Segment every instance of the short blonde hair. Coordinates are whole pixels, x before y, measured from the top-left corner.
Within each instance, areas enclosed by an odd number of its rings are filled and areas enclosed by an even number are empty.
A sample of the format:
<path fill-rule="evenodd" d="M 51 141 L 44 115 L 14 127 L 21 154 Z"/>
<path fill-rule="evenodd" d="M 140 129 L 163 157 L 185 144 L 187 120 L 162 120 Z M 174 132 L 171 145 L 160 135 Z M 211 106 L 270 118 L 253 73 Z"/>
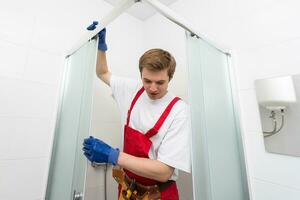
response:
<path fill-rule="evenodd" d="M 176 66 L 176 62 L 174 57 L 167 51 L 163 50 L 164 49 L 154 48 L 156 49 L 151 49 L 147 51 L 140 57 L 139 62 L 139 68 L 141 75 L 144 68 L 147 68 L 148 70 L 155 71 L 159 71 L 163 70 L 168 69 L 168 73 L 169 79 L 170 81 L 172 79 L 175 71 Z"/>

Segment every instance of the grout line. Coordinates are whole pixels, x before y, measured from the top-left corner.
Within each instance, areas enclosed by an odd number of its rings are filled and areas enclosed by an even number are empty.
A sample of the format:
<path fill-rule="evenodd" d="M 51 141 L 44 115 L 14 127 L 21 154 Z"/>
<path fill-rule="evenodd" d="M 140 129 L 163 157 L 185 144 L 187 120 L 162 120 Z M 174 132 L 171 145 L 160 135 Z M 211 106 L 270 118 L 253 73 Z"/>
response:
<path fill-rule="evenodd" d="M 7 161 L 16 161 L 29 160 L 44 159 L 48 158 L 50 156 L 38 156 L 34 157 L 29 157 L 15 158 L 10 158 L 0 159 L 0 162 Z"/>
<path fill-rule="evenodd" d="M 61 52 L 56 52 L 45 49 L 39 48 L 32 45 L 25 44 L 19 43 L 14 42 L 9 40 L 4 39 L 0 39 L 0 42 L 5 42 L 10 44 L 16 46 L 24 48 L 27 48 L 33 50 L 38 51 L 49 54 L 58 56 L 62 56 L 64 54 Z"/>
<path fill-rule="evenodd" d="M 12 77 L 0 75 L 0 79 L 10 79 L 14 80 L 27 82 L 30 83 L 42 85 L 49 86 L 56 86 L 54 87 L 58 86 L 58 83 L 50 83 L 35 81 L 22 78 Z"/>
<path fill-rule="evenodd" d="M 255 177 L 253 177 L 254 179 L 258 181 L 263 182 L 277 186 L 288 188 L 294 190 L 300 190 L 300 187 L 295 187 L 287 185 L 277 183 L 273 182 L 263 179 Z"/>
<path fill-rule="evenodd" d="M 251 88 L 244 88 L 238 89 L 238 92 L 245 91 L 251 91 L 256 89 L 253 87 L 249 87 Z"/>
<path fill-rule="evenodd" d="M 271 48 L 274 47 L 278 47 L 286 45 L 284 44 L 292 43 L 292 42 L 300 40 L 300 37 L 296 36 L 298 37 L 287 38 L 289 39 L 282 39 L 280 42 L 280 40 L 275 42 L 269 43 L 264 43 L 261 45 L 253 47 L 249 47 L 243 48 L 238 49 L 238 51 L 253 51 L 253 52 L 258 50 Z"/>
<path fill-rule="evenodd" d="M 52 117 L 53 116 L 45 117 L 29 116 L 13 115 L 0 115 L 0 118 L 4 118 L 9 119 L 9 118 L 16 119 L 31 119 L 44 120 L 48 120 L 52 121 L 53 120 Z"/>

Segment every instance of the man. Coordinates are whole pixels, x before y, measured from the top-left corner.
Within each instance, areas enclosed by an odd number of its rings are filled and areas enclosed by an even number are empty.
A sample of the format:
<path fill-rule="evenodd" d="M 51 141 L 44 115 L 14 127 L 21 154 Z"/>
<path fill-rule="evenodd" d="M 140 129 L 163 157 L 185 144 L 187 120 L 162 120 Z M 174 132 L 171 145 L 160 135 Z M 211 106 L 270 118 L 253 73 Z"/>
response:
<path fill-rule="evenodd" d="M 160 49 L 152 49 L 144 53 L 139 60 L 139 67 L 142 83 L 141 85 L 138 81 L 112 75 L 109 70 L 106 59 L 106 54 L 107 46 L 105 40 L 106 31 L 104 28 L 99 34 L 98 54 L 96 72 L 98 77 L 111 88 L 114 97 L 119 107 L 121 114 L 121 121 L 124 125 L 124 146 L 123 151 L 111 147 L 104 142 L 91 136 L 84 140 L 84 155 L 91 161 L 103 163 L 109 163 L 120 166 L 125 173 L 123 177 L 115 177 L 119 183 L 119 199 L 144 199 L 148 193 L 147 199 L 178 200 L 179 198 L 176 182 L 178 175 L 178 169 L 183 171 L 190 172 L 190 131 L 187 105 L 180 98 L 176 97 L 168 91 L 168 85 L 175 71 L 176 62 L 172 55 L 167 51 Z M 95 28 L 95 23 L 91 30 Z"/>

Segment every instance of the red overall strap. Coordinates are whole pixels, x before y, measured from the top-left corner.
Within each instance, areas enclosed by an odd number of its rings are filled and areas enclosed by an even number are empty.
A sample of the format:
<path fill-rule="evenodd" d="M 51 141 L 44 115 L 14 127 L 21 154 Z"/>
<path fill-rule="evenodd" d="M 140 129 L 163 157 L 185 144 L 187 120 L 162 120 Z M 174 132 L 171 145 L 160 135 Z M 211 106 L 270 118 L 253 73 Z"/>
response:
<path fill-rule="evenodd" d="M 144 91 L 144 87 L 142 87 L 136 94 L 132 102 L 129 110 L 128 111 L 127 116 L 127 120 L 126 125 L 129 126 L 129 124 L 131 112 L 134 106 L 138 99 Z"/>
<path fill-rule="evenodd" d="M 169 104 L 164 111 L 154 126 L 154 127 L 149 130 L 145 135 L 146 137 L 150 138 L 158 133 L 159 130 L 162 125 L 168 116 L 171 111 L 171 110 L 177 101 L 181 99 L 179 97 L 175 97 Z"/>

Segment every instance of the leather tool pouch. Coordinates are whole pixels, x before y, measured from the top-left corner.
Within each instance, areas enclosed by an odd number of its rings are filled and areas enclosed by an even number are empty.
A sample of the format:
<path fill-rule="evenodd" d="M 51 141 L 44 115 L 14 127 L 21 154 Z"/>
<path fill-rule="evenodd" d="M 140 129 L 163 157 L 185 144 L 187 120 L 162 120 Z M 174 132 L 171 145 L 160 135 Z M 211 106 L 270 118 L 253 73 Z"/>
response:
<path fill-rule="evenodd" d="M 119 200 L 160 200 L 161 198 L 161 194 L 158 185 L 147 186 L 140 184 L 136 182 L 134 183 L 135 187 L 132 187 L 133 183 L 131 183 L 135 180 L 130 179 L 121 168 L 114 167 L 112 171 L 112 174 L 114 178 L 121 186 L 121 188 Z"/>

